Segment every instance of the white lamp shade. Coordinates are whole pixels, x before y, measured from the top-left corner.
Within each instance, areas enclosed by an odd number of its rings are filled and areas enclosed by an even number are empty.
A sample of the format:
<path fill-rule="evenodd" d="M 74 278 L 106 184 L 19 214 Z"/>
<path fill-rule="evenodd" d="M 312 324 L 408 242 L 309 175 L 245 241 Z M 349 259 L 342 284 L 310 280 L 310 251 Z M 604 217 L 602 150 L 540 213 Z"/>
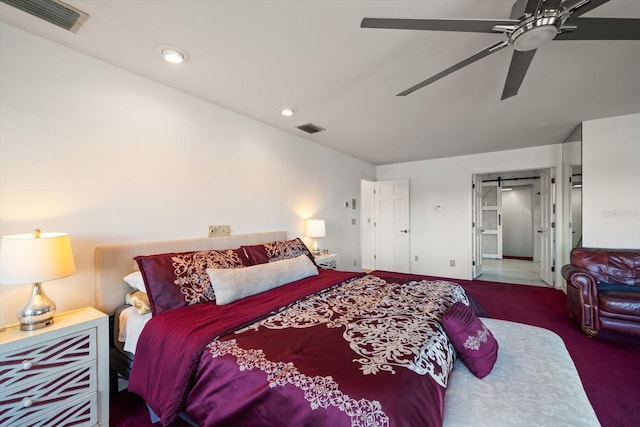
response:
<path fill-rule="evenodd" d="M 0 246 L 0 284 L 12 285 L 43 282 L 62 278 L 74 274 L 76 269 L 69 235 L 64 233 L 41 233 L 39 238 L 31 234 L 9 235 L 2 238 Z"/>
<path fill-rule="evenodd" d="M 307 224 L 306 235 L 310 237 L 325 237 L 326 233 L 325 232 L 325 221 L 318 219 L 308 219 Z"/>

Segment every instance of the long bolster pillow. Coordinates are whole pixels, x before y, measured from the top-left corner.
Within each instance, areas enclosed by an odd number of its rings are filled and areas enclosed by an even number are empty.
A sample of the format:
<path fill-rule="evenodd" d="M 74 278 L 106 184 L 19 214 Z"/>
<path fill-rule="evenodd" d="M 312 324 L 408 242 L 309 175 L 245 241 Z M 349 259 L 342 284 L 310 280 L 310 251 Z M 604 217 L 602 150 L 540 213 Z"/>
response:
<path fill-rule="evenodd" d="M 230 269 L 210 269 L 206 270 L 216 297 L 216 304 L 222 305 L 281 286 L 288 283 L 308 277 L 318 275 L 318 269 L 306 255 L 301 255 L 295 258 L 276 261 L 247 267 Z"/>

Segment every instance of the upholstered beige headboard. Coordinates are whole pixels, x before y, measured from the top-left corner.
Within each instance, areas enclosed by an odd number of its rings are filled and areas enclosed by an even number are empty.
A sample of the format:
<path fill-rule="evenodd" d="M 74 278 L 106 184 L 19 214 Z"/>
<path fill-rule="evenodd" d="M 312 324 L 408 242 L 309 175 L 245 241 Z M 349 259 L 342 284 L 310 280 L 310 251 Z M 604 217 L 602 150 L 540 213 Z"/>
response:
<path fill-rule="evenodd" d="M 122 305 L 126 295 L 131 289 L 122 279 L 136 268 L 133 258 L 139 255 L 149 255 L 162 253 L 196 251 L 212 249 L 233 249 L 245 245 L 251 245 L 287 239 L 287 231 L 275 231 L 206 238 L 199 238 L 179 240 L 143 242 L 98 246 L 95 250 L 95 278 L 96 308 L 105 313 L 112 314 L 118 306 Z"/>

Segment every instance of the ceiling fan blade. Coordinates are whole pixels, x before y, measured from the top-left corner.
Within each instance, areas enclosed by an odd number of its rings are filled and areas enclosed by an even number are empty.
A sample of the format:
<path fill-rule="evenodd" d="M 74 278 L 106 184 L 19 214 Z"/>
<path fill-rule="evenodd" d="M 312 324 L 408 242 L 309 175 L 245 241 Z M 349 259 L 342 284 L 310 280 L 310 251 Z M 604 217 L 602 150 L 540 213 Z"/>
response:
<path fill-rule="evenodd" d="M 524 12 L 529 14 L 533 14 L 537 11 L 539 6 L 542 2 L 541 0 L 528 0 L 526 5 L 525 8 Z"/>
<path fill-rule="evenodd" d="M 490 33 L 497 33 L 493 29 L 496 25 L 505 26 L 518 24 L 519 20 L 503 19 L 497 20 L 475 19 L 406 19 L 384 18 L 362 18 L 361 28 L 395 29 L 414 30 L 447 31 Z"/>
<path fill-rule="evenodd" d="M 547 10 L 558 10 L 561 3 L 561 0 L 547 0 L 543 7 Z"/>
<path fill-rule="evenodd" d="M 575 31 L 558 34 L 553 40 L 640 40 L 640 19 L 614 18 L 580 18 L 571 22 L 578 27 Z"/>
<path fill-rule="evenodd" d="M 511 10 L 510 17 L 513 18 L 521 19 L 528 15 L 530 16 L 536 14 L 536 12 L 549 9 L 550 10 L 557 10 L 562 0 L 517 0 L 513 5 Z"/>
<path fill-rule="evenodd" d="M 501 99 L 504 100 L 517 94 L 520 87 L 532 60 L 536 52 L 536 49 L 526 51 L 520 51 L 514 50 L 511 62 L 506 80 Z"/>
<path fill-rule="evenodd" d="M 570 21 L 589 11 L 594 9 L 608 2 L 610 0 L 591 0 L 590 2 L 585 4 L 574 11 L 568 21 Z M 582 2 L 582 0 L 566 0 L 560 5 L 565 9 L 569 9 L 574 7 L 578 4 Z"/>
<path fill-rule="evenodd" d="M 480 51 L 460 62 L 423 81 L 402 92 L 397 94 L 397 96 L 406 96 L 419 89 L 442 78 L 451 73 L 489 55 L 490 54 L 500 50 L 508 45 L 508 42 L 504 41 L 500 41 Z"/>

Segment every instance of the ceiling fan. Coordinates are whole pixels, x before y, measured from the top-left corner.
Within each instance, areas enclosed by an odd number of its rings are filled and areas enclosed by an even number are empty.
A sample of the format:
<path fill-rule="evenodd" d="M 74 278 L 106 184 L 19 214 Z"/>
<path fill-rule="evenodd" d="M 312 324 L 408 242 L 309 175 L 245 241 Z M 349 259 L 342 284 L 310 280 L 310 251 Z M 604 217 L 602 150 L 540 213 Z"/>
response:
<path fill-rule="evenodd" d="M 406 19 L 384 18 L 363 18 L 361 28 L 399 29 L 491 33 L 503 33 L 506 38 L 478 52 L 458 63 L 396 95 L 405 96 L 444 77 L 449 74 L 508 46 L 513 46 L 514 50 L 502 95 L 501 101 L 517 94 L 537 48 L 552 40 L 640 40 L 640 19 L 612 18 L 578 18 L 583 14 L 602 5 L 610 0 L 517 0 L 512 8 L 510 19 Z"/>

